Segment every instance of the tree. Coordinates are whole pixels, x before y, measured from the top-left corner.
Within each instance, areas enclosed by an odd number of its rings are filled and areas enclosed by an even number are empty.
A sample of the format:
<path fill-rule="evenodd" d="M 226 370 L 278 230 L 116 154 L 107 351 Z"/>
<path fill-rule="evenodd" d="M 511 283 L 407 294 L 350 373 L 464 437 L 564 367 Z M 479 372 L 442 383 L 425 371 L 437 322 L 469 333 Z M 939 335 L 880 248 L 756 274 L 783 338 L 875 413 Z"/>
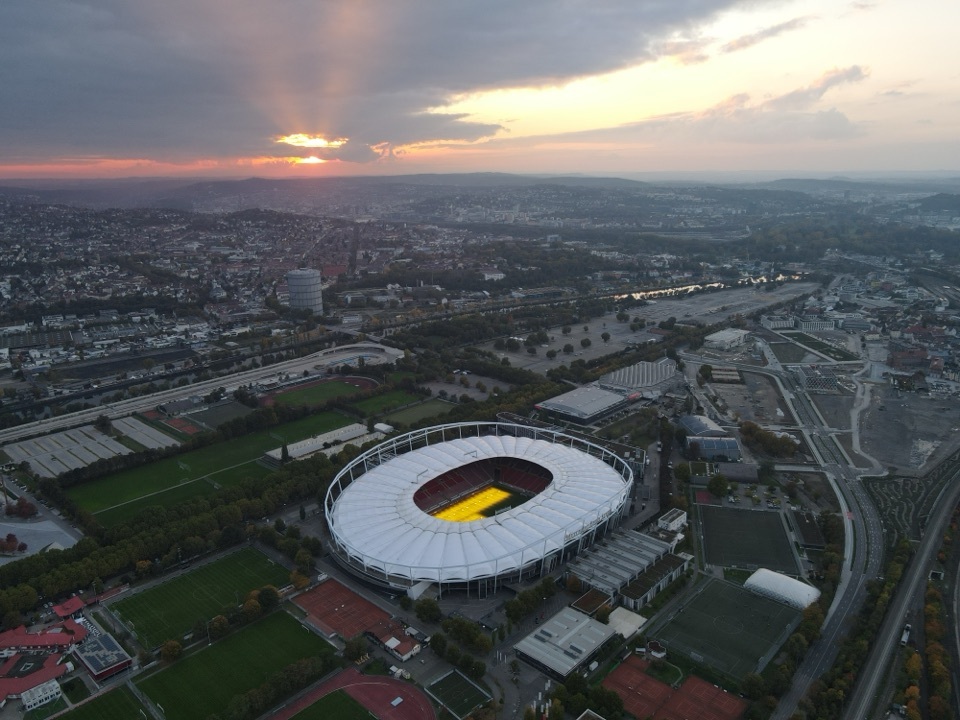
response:
<path fill-rule="evenodd" d="M 218 639 L 224 637 L 229 631 L 229 620 L 223 615 L 217 615 L 209 621 L 207 627 L 209 635 L 211 639 Z"/>
<path fill-rule="evenodd" d="M 439 605 L 436 600 L 429 598 L 421 598 L 415 602 L 414 607 L 415 614 L 421 621 L 435 623 L 441 621 L 442 615 Z"/>
<path fill-rule="evenodd" d="M 674 471 L 674 475 L 678 481 L 684 482 L 688 482 L 691 476 L 691 471 L 689 463 L 685 462 L 679 462 Z"/>
<path fill-rule="evenodd" d="M 755 673 L 748 673 L 743 678 L 741 682 L 741 691 L 749 698 L 754 700 L 758 699 L 764 695 L 766 691 L 765 683 L 762 677 Z"/>
<path fill-rule="evenodd" d="M 367 641 L 361 633 L 346 641 L 343 653 L 344 658 L 351 662 L 355 662 L 361 659 L 368 652 Z"/>
<path fill-rule="evenodd" d="M 601 335 L 601 338 L 605 344 L 606 343 L 611 339 L 611 336 L 609 332 L 604 331 Z"/>
<path fill-rule="evenodd" d="M 430 647 L 440 656 L 444 656 L 447 645 L 447 640 L 445 635 L 441 632 L 436 632 L 431 635 L 430 640 Z"/>
<path fill-rule="evenodd" d="M 270 611 L 279 605 L 280 596 L 278 590 L 272 586 L 265 586 L 257 592 L 257 599 L 263 611 Z"/>
<path fill-rule="evenodd" d="M 182 646 L 179 641 L 170 639 L 164 642 L 161 647 L 161 659 L 166 662 L 172 662 L 179 658 L 182 653 Z"/>
<path fill-rule="evenodd" d="M 580 342 L 581 347 L 586 348 L 590 346 L 592 344 L 590 339 L 588 338 L 582 338 Z"/>
<path fill-rule="evenodd" d="M 563 347 L 562 349 L 565 354 L 572 354 L 574 351 L 574 347 L 571 343 L 566 343 Z"/>
<path fill-rule="evenodd" d="M 710 478 L 707 487 L 710 493 L 719 498 L 726 494 L 728 490 L 728 482 L 725 476 L 718 473 Z"/>
<path fill-rule="evenodd" d="M 109 432 L 112 426 L 110 418 L 104 414 L 100 414 L 96 419 L 94 423 L 94 427 L 98 430 L 103 433 Z"/>
<path fill-rule="evenodd" d="M 243 603 L 241 611 L 241 617 L 244 623 L 248 623 L 258 618 L 262 613 L 262 609 L 260 604 L 256 599 L 250 598 Z"/>
<path fill-rule="evenodd" d="M 571 334 L 572 330 L 571 326 L 567 325 L 563 325 L 565 326 L 562 326 L 561 331 L 563 335 L 567 335 Z"/>
<path fill-rule="evenodd" d="M 305 520 L 306 518 L 306 511 L 305 507 L 302 503 L 299 508 L 299 514 L 301 521 Z"/>

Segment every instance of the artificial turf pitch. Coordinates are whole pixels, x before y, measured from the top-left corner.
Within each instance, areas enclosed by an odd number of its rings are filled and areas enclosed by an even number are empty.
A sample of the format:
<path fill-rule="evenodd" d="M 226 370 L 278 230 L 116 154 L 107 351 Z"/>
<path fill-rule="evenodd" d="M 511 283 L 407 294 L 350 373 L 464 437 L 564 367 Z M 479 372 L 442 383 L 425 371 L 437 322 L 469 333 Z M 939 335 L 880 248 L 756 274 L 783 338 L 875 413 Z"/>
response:
<path fill-rule="evenodd" d="M 428 694 L 432 696 L 451 712 L 456 718 L 462 718 L 476 708 L 489 700 L 490 696 L 483 692 L 467 678 L 455 670 L 435 682 L 426 689 Z"/>
<path fill-rule="evenodd" d="M 233 697 L 260 686 L 274 673 L 303 658 L 332 654 L 335 649 L 285 612 L 277 611 L 264 618 L 235 632 L 223 639 L 147 677 L 138 678 L 135 683 L 155 703 L 163 707 L 167 718 L 181 720 L 204 720 L 214 713 L 222 713 Z"/>
<path fill-rule="evenodd" d="M 681 607 L 655 637 L 667 647 L 668 652 L 679 652 L 736 680 L 740 680 L 748 673 L 757 671 L 758 664 L 764 666 L 800 620 L 801 612 L 782 603 L 758 595 L 738 585 L 711 579 L 705 583 L 702 589 Z"/>
<path fill-rule="evenodd" d="M 150 649 L 169 639 L 179 640 L 200 620 L 206 622 L 226 608 L 243 603 L 248 592 L 269 585 L 281 586 L 287 583 L 290 573 L 253 548 L 246 547 L 236 552 L 137 594 L 114 603 L 110 609 L 131 625 L 143 644 Z"/>

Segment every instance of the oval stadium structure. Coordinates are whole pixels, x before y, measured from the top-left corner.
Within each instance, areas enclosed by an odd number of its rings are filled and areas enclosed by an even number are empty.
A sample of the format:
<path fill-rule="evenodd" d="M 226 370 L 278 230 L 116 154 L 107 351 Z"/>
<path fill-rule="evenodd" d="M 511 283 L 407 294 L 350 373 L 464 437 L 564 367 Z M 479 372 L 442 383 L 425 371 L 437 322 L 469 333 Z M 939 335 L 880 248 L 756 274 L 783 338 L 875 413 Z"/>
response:
<path fill-rule="evenodd" d="M 557 432 L 508 423 L 457 423 L 418 430 L 391 439 L 361 454 L 336 476 L 325 497 L 325 510 L 334 555 L 341 565 L 364 579 L 386 587 L 407 588 L 420 583 L 436 583 L 442 588 L 463 588 L 485 595 L 505 582 L 544 575 L 619 524 L 633 490 L 633 473 L 628 463 L 603 447 Z"/>

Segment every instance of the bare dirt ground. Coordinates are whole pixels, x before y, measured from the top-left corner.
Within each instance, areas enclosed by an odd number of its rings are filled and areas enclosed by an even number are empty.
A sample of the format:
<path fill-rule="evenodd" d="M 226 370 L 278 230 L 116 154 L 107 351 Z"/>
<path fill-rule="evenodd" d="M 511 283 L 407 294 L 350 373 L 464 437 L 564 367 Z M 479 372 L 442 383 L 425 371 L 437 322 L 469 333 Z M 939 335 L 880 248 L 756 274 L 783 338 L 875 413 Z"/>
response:
<path fill-rule="evenodd" d="M 861 414 L 861 448 L 885 466 L 902 475 L 918 475 L 956 447 L 957 435 L 960 430 L 960 406 L 953 401 L 911 393 L 901 393 L 889 386 L 874 386 L 870 406 Z"/>
<path fill-rule="evenodd" d="M 755 422 L 759 424 L 769 424 L 792 423 L 793 419 L 785 410 L 777 388 L 773 381 L 766 376 L 752 373 L 743 373 L 744 384 L 710 383 L 710 390 L 723 400 L 730 414 L 737 416 L 742 420 Z"/>

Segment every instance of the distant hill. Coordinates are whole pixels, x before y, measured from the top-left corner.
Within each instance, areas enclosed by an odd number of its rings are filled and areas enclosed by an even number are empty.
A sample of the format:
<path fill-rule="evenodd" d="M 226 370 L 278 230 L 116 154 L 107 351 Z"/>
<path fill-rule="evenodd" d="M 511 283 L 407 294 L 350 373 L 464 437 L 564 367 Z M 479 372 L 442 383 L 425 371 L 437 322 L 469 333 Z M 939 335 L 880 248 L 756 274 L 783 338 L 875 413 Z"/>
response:
<path fill-rule="evenodd" d="M 938 193 L 938 194 L 925 198 L 918 203 L 922 210 L 935 212 L 940 211 L 945 211 L 960 214 L 960 195 L 956 194 Z"/>

